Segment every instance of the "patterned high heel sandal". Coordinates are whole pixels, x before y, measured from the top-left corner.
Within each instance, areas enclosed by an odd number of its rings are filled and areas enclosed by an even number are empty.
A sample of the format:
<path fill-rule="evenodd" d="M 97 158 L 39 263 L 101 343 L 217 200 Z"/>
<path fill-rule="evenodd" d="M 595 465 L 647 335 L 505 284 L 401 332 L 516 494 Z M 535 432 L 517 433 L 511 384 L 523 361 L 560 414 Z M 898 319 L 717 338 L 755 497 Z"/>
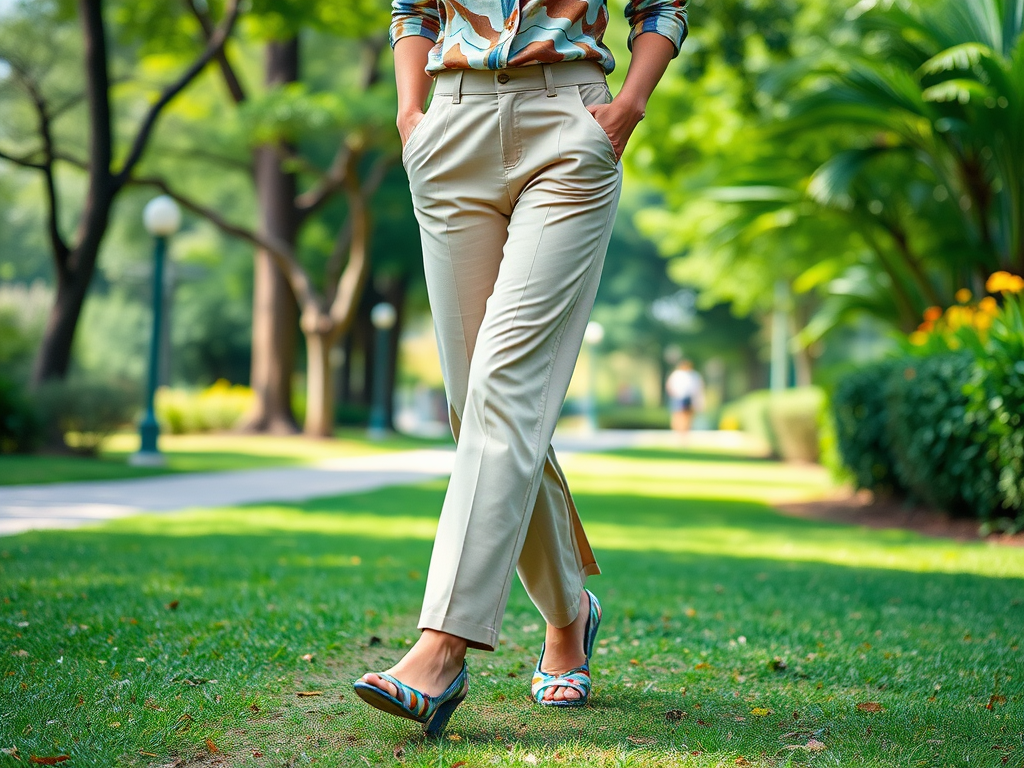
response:
<path fill-rule="evenodd" d="M 457 706 L 465 699 L 469 689 L 468 669 L 465 660 L 460 673 L 444 692 L 437 696 L 427 695 L 401 682 L 392 676 L 384 673 L 375 673 L 381 678 L 395 685 L 398 691 L 398 698 L 377 687 L 361 680 L 353 683 L 356 694 L 373 707 L 393 715 L 413 720 L 423 724 L 425 736 L 440 737 Z"/>
<path fill-rule="evenodd" d="M 585 661 L 583 665 L 560 674 L 549 674 L 540 670 L 543 660 L 545 644 L 542 644 L 542 648 L 532 680 L 532 694 L 535 702 L 543 706 L 568 707 L 580 707 L 586 705 L 591 688 L 591 680 L 589 663 L 602 614 L 600 603 L 590 590 L 585 590 L 590 600 L 590 609 L 584 636 Z M 544 691 L 554 687 L 562 687 L 574 689 L 580 694 L 578 699 L 544 700 Z"/>

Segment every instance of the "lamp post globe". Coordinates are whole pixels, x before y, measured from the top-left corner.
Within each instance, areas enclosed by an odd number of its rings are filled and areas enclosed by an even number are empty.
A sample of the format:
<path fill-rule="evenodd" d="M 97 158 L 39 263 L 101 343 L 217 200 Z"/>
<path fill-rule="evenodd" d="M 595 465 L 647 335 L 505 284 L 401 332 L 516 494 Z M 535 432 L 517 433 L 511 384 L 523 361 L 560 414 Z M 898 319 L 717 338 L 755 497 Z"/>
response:
<path fill-rule="evenodd" d="M 394 306 L 386 302 L 377 303 L 371 310 L 370 317 L 372 324 L 376 330 L 376 346 L 373 385 L 373 394 L 368 433 L 371 439 L 380 439 L 388 433 L 387 382 L 390 372 L 390 332 L 397 320 L 397 312 Z"/>
<path fill-rule="evenodd" d="M 381 330 L 389 330 L 394 326 L 397 319 L 397 313 L 393 305 L 386 302 L 382 302 L 375 305 L 371 310 L 371 322 L 376 329 Z"/>
<path fill-rule="evenodd" d="M 155 198 L 146 205 L 143 212 L 143 220 L 146 230 L 155 237 L 167 237 L 176 233 L 181 226 L 181 210 L 177 203 L 169 196 L 163 195 Z"/>
<path fill-rule="evenodd" d="M 143 223 L 148 233 L 154 237 L 154 253 L 152 305 L 153 318 L 147 377 L 145 413 L 140 425 L 140 450 L 129 458 L 131 464 L 145 466 L 163 466 L 167 461 L 158 448 L 159 427 L 154 408 L 155 393 L 159 380 L 159 349 L 163 311 L 164 265 L 168 238 L 180 229 L 182 216 L 178 204 L 168 196 L 164 195 L 155 198 L 146 205 L 143 212 Z"/>

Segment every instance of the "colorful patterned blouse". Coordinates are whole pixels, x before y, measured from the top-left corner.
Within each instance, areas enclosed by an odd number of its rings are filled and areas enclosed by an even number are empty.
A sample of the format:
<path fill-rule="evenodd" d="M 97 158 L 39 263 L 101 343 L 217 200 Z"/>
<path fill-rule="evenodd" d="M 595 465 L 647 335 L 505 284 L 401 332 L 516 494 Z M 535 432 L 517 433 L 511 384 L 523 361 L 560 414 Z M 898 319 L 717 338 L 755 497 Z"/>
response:
<path fill-rule="evenodd" d="M 432 73 L 447 69 L 493 69 L 567 60 L 588 59 L 599 62 L 607 74 L 615 68 L 614 58 L 602 41 L 609 15 L 606 0 L 465 0 L 466 6 L 459 0 L 392 0 L 392 18 L 389 33 L 391 47 L 401 38 L 412 35 L 424 36 L 436 43 L 430 51 L 425 72 Z M 634 37 L 644 32 L 657 32 L 673 42 L 675 57 L 687 33 L 687 0 L 626 0 L 625 15 L 631 29 L 626 44 L 631 52 Z"/>

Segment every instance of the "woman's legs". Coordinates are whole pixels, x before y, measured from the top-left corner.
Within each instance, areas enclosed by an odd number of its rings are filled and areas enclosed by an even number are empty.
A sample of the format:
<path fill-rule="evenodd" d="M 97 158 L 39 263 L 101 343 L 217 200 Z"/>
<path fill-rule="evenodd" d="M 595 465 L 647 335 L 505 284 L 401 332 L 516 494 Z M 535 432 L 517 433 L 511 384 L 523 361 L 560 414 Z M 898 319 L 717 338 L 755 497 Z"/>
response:
<path fill-rule="evenodd" d="M 599 572 L 549 442 L 569 382 L 597 288 L 621 184 L 621 167 L 592 133 L 601 130 L 581 102 L 576 86 L 560 86 L 553 98 L 538 90 L 496 89 L 495 93 L 464 93 L 457 104 L 439 85 L 430 109 L 437 111 L 406 157 L 421 234 L 428 287 L 458 447 L 433 552 L 420 626 L 425 632 L 408 657 L 395 667 L 395 676 L 416 687 L 412 676 L 430 677 L 415 663 L 454 638 L 464 638 L 470 647 L 494 649 L 514 566 L 548 623 L 554 662 L 579 650 L 570 667 L 582 662 L 582 630 L 576 632 L 584 575 Z"/>

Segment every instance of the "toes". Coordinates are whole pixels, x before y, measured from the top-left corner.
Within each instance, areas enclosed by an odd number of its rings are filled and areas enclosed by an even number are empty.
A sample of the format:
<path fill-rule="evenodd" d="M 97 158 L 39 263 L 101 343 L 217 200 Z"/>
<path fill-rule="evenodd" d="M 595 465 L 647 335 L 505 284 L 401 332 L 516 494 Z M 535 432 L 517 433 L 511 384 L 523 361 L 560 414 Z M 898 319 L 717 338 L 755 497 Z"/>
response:
<path fill-rule="evenodd" d="M 386 692 L 392 696 L 397 696 L 398 691 L 394 684 L 381 678 L 376 673 L 366 673 L 362 678 L 363 681 Z"/>
<path fill-rule="evenodd" d="M 563 689 L 563 698 L 566 700 L 578 700 L 580 697 L 580 693 L 576 689 L 570 688 Z"/>

